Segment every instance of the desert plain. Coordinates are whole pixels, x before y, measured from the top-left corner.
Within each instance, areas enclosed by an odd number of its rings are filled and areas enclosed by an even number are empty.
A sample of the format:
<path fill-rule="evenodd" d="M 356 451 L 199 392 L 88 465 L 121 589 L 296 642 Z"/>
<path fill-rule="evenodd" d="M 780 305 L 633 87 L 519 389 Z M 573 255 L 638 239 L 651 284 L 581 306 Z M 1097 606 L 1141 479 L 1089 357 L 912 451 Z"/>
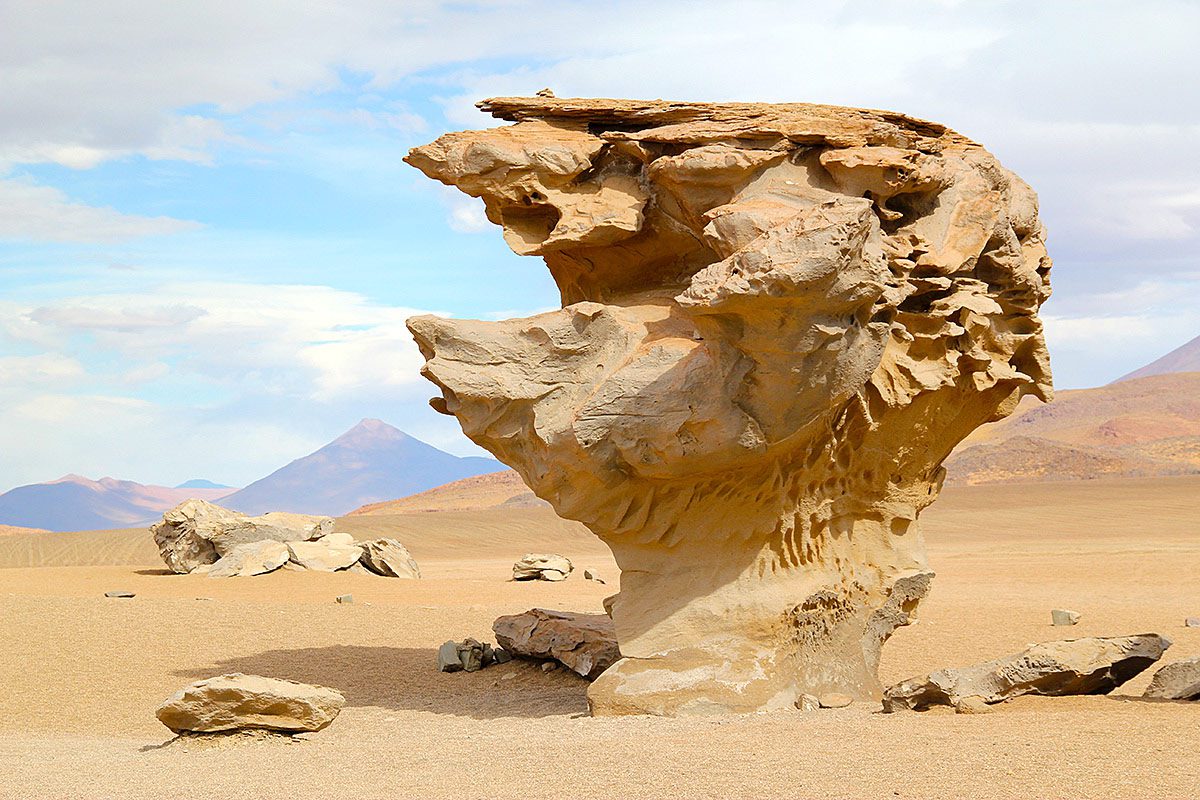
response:
<path fill-rule="evenodd" d="M 1108 696 L 1016 698 L 980 715 L 957 715 L 949 708 L 886 715 L 867 702 L 840 709 L 717 717 L 588 717 L 584 679 L 520 660 L 469 673 L 438 673 L 435 650 L 443 641 L 471 636 L 490 641 L 495 617 L 536 607 L 598 612 L 620 578 L 606 547 L 583 529 L 532 503 L 474 509 L 462 496 L 338 519 L 337 528 L 361 537 L 386 534 L 404 541 L 422 567 L 422 580 L 392 580 L 364 574 L 292 572 L 226 580 L 167 572 L 146 530 L 0 536 L 0 798 L 45 798 L 498 797 L 793 798 L 1195 797 L 1200 783 L 1200 703 L 1142 700 L 1152 668 Z M 880 673 L 885 684 L 942 667 L 973 664 L 1051 639 L 1158 632 L 1174 641 L 1163 662 L 1200 655 L 1200 628 L 1184 628 L 1184 617 L 1200 615 L 1200 476 L 949 487 L 921 519 L 936 580 L 915 625 L 899 629 L 884 648 Z M 154 717 L 154 708 L 178 688 L 201 678 L 233 670 L 326 685 L 343 691 L 348 705 L 330 727 L 313 735 L 176 739 Z M 526 551 L 560 551 L 576 564 L 576 572 L 564 583 L 510 581 L 512 562 Z M 1083 618 L 1075 628 L 1050 627 L 1050 609 L 1077 609 Z M 596 569 L 608 584 L 583 580 L 583 567 Z M 133 599 L 104 598 L 105 590 L 134 591 Z M 348 592 L 354 604 L 335 604 L 334 597 Z"/>

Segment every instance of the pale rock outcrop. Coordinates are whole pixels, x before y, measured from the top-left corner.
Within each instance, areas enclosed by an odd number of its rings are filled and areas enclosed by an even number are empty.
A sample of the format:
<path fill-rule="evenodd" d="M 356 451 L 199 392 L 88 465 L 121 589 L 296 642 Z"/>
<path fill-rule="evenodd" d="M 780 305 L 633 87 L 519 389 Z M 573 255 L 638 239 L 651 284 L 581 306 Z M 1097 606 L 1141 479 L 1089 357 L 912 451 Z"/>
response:
<path fill-rule="evenodd" d="M 1200 700 L 1200 656 L 1164 665 L 1154 674 L 1143 696 L 1149 698 L 1184 700 Z"/>
<path fill-rule="evenodd" d="M 309 570 L 330 572 L 348 568 L 357 563 L 363 554 L 363 548 L 355 544 L 330 543 L 326 541 L 328 537 L 314 541 L 290 541 L 286 543 L 290 556 L 290 560 Z"/>
<path fill-rule="evenodd" d="M 380 538 L 357 543 L 363 549 L 360 563 L 373 573 L 387 577 L 406 578 L 416 579 L 421 577 L 419 566 L 404 545 L 394 539 Z"/>
<path fill-rule="evenodd" d="M 1064 609 L 1053 609 L 1051 613 L 1052 626 L 1070 626 L 1078 624 L 1082 616 L 1077 612 Z"/>
<path fill-rule="evenodd" d="M 289 561 L 290 555 L 288 547 L 285 543 L 272 540 L 263 540 L 236 546 L 211 566 L 207 573 L 209 577 L 232 577 L 265 574 L 281 567 Z"/>
<path fill-rule="evenodd" d="M 1052 381 L 1037 308 L 1049 295 L 1049 262 L 1034 192 L 978 144 L 940 125 L 889 112 L 800 104 L 717 104 L 539 97 L 490 99 L 480 106 L 514 125 L 445 135 L 405 159 L 427 175 L 479 198 L 516 253 L 542 255 L 561 293 L 562 310 L 500 322 L 417 317 L 407 323 L 427 361 L 422 373 L 442 391 L 433 408 L 456 416 L 468 436 L 509 465 L 563 517 L 581 521 L 609 545 L 624 573 L 611 615 L 624 657 L 589 687 L 593 713 L 706 713 L 791 707 L 802 694 L 879 698 L 878 649 L 896 626 L 908 624 L 931 578 L 916 517 L 938 496 L 946 455 L 975 427 L 1010 414 L 1026 393 L 1049 399 Z"/>
<path fill-rule="evenodd" d="M 537 554 L 531 553 L 525 555 L 513 565 L 512 572 L 513 580 L 519 581 L 528 580 L 537 580 L 558 581 L 565 580 L 573 570 L 573 566 L 569 559 L 557 554 Z"/>
<path fill-rule="evenodd" d="M 1086 638 L 1035 644 L 1020 653 L 989 662 L 962 668 L 941 670 L 922 677 L 909 679 L 888 688 L 883 695 L 883 710 L 889 712 L 903 709 L 922 710 L 934 705 L 960 706 L 970 698 L 977 698 L 988 705 L 1026 694 L 1054 696 L 1105 694 L 1139 674 L 1160 659 L 1171 642 L 1158 634 L 1143 634 L 1128 637 Z"/>
<path fill-rule="evenodd" d="M 165 513 L 161 521 L 152 526 L 151 530 L 164 562 L 176 573 L 188 573 L 203 565 L 213 564 L 239 545 L 268 540 L 283 542 L 315 539 L 331 532 L 333 518 L 277 512 L 252 517 L 202 500 L 191 499 Z"/>
<path fill-rule="evenodd" d="M 527 658 L 556 660 L 583 677 L 595 679 L 621 657 L 612 621 L 607 615 L 566 612 L 534 608 L 521 614 L 501 616 L 492 624 L 498 645 L 513 655 Z"/>
<path fill-rule="evenodd" d="M 262 729 L 286 732 L 318 731 L 328 726 L 337 716 L 345 703 L 345 697 L 335 689 L 241 673 L 232 673 L 199 681 L 182 689 L 164 702 L 156 711 L 157 718 L 175 733 L 189 732 L 208 733 L 250 729 Z"/>

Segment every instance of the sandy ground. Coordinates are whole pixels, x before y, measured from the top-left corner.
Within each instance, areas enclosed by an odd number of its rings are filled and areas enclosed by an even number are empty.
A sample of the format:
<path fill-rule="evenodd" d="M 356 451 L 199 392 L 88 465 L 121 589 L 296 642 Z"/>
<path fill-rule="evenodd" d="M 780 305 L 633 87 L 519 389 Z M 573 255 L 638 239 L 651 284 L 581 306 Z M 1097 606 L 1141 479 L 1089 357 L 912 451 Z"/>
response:
<path fill-rule="evenodd" d="M 535 665 L 517 662 L 470 674 L 443 675 L 435 670 L 435 647 L 448 638 L 488 638 L 494 617 L 535 606 L 596 611 L 611 588 L 574 577 L 560 584 L 507 582 L 512 559 L 529 549 L 556 550 L 615 579 L 616 568 L 600 543 L 535 508 L 491 512 L 359 518 L 357 534 L 398 532 L 422 563 L 422 581 L 400 581 L 353 574 L 280 573 L 241 580 L 164 574 L 142 532 L 52 535 L 80 538 L 32 543 L 6 536 L 1 552 L 0 587 L 0 798 L 403 798 L 407 797 L 832 798 L 967 798 L 1196 797 L 1200 791 L 1200 704 L 1138 700 L 1149 672 L 1107 697 L 1018 699 L 977 717 L 933 712 L 884 715 L 863 704 L 840 710 L 762 714 L 718 719 L 594 718 L 586 717 L 585 682 L 563 671 L 544 675 Z M 1200 614 L 1200 477 L 1142 481 L 949 489 L 925 517 L 931 565 L 939 573 L 919 624 L 899 631 L 883 651 L 882 678 L 889 682 L 943 666 L 977 662 L 1055 637 L 1161 632 L 1175 640 L 1166 660 L 1200 655 L 1200 630 L 1182 627 L 1184 616 Z M 152 710 L 175 689 L 198 678 L 236 670 L 329 685 L 344 691 L 348 706 L 328 730 L 302 737 L 173 741 Z M 1082 611 L 1083 622 L 1069 631 L 1048 626 L 1052 606 Z M 70 563 L 84 559 L 141 562 L 109 565 L 22 567 L 37 562 Z M 132 601 L 102 598 L 110 588 L 137 592 Z M 336 605 L 332 598 L 350 591 L 354 605 Z"/>

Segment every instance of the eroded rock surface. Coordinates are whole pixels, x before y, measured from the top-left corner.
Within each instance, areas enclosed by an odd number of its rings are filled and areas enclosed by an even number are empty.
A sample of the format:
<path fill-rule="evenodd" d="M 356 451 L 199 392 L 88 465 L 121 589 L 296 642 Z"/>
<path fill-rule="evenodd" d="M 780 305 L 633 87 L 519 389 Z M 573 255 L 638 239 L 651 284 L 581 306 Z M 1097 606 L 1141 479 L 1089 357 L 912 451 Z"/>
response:
<path fill-rule="evenodd" d="M 563 556 L 555 554 L 541 554 L 532 553 L 524 555 L 521 559 L 514 563 L 512 570 L 513 580 L 537 580 L 558 581 L 565 580 L 573 570 L 573 566 L 569 559 Z"/>
<path fill-rule="evenodd" d="M 1200 657 L 1165 664 L 1154 674 L 1143 696 L 1149 698 L 1184 700 L 1200 700 Z"/>
<path fill-rule="evenodd" d="M 554 659 L 584 677 L 595 679 L 621 658 L 611 618 L 603 614 L 588 614 L 541 609 L 532 609 L 524 613 L 499 617 L 492 626 L 499 646 L 513 655 L 536 659 Z"/>
<path fill-rule="evenodd" d="M 896 626 L 908 623 L 930 582 L 917 517 L 939 494 L 943 458 L 975 427 L 1010 414 L 1025 393 L 1048 399 L 1052 382 L 1037 308 L 1049 296 L 1049 264 L 1034 191 L 979 145 L 943 126 L 893 113 L 814 105 L 709 104 L 537 97 L 492 99 L 480 105 L 511 126 L 447 134 L 405 159 L 427 175 L 479 198 L 514 252 L 542 256 L 561 292 L 562 310 L 501 322 L 418 317 L 408 323 L 427 361 L 422 373 L 442 390 L 433 407 L 456 416 L 468 436 L 515 469 L 560 515 L 583 522 L 610 546 L 624 574 L 610 611 L 625 658 L 604 673 L 588 691 L 593 712 L 678 714 L 791 707 L 802 694 L 879 698 L 878 648 Z"/>
<path fill-rule="evenodd" d="M 330 572 L 346 569 L 357 563 L 364 553 L 363 548 L 355 544 L 345 544 L 338 541 L 327 541 L 328 537 L 314 541 L 294 541 L 286 543 L 292 561 L 309 570 Z"/>
<path fill-rule="evenodd" d="M 157 718 L 175 733 L 188 732 L 209 733 L 249 729 L 262 729 L 288 732 L 317 731 L 327 727 L 340 712 L 345 703 L 345 697 L 335 689 L 241 673 L 232 673 L 199 681 L 182 689 L 163 703 L 156 711 Z"/>
<path fill-rule="evenodd" d="M 209 577 L 241 577 L 265 574 L 281 567 L 289 561 L 290 556 L 288 545 L 271 539 L 238 545 L 211 566 L 207 573 Z"/>
<path fill-rule="evenodd" d="M 395 539 L 382 538 L 358 543 L 362 550 L 361 563 L 373 573 L 389 577 L 417 579 L 421 577 L 419 566 L 404 545 Z"/>
<path fill-rule="evenodd" d="M 1170 641 L 1156 633 L 1128 637 L 1086 638 L 1036 644 L 1017 654 L 985 663 L 962 668 L 941 670 L 922 677 L 907 680 L 888 688 L 883 697 L 883 710 L 889 712 L 903 709 L 922 710 L 934 705 L 949 705 L 957 708 L 975 698 L 989 705 L 1026 693 L 1051 696 L 1105 694 L 1139 674 L 1159 659 L 1170 645 Z"/>
<path fill-rule="evenodd" d="M 333 518 L 277 512 L 252 517 L 202 500 L 192 499 L 165 513 L 161 521 L 152 526 L 151 530 L 164 562 L 176 573 L 188 573 L 201 566 L 213 564 L 240 545 L 269 540 L 282 542 L 313 539 L 323 536 L 332 530 Z"/>

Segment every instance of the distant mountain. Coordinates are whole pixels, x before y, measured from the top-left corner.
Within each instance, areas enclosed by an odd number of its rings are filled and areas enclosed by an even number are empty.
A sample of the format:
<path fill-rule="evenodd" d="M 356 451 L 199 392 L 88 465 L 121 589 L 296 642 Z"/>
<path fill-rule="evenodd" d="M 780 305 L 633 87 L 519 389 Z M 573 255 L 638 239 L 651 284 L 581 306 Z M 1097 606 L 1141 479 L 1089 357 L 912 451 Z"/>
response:
<path fill-rule="evenodd" d="M 257 514 L 272 511 L 341 515 L 365 505 L 408 495 L 466 477 L 502 470 L 503 464 L 488 458 L 454 456 L 418 440 L 379 420 L 366 419 L 329 444 L 224 498 L 220 505 L 248 513 Z"/>
<path fill-rule="evenodd" d="M 234 490 L 236 487 L 220 484 L 204 479 L 192 479 L 180 484 L 173 488 L 180 489 L 221 489 Z"/>
<path fill-rule="evenodd" d="M 1200 372 L 1200 335 L 1192 340 L 1149 364 L 1122 377 L 1117 379 L 1114 383 L 1162 374 L 1188 372 Z"/>
<path fill-rule="evenodd" d="M 1134 477 L 1200 473 L 1200 371 L 1124 380 L 1101 387 L 1060 392 L 1049 405 L 1027 397 L 1010 418 L 982 427 L 967 438 L 946 461 L 947 482 L 968 484 L 1091 479 L 1105 477 Z"/>
<path fill-rule="evenodd" d="M 73 474 L 51 482 L 21 486 L 0 495 L 0 524 L 57 531 L 70 531 L 132 527 L 152 522 L 165 511 L 191 497 L 209 500 L 217 500 L 229 493 L 229 489 L 179 489 L 142 484 L 105 477 L 97 481 Z"/>

